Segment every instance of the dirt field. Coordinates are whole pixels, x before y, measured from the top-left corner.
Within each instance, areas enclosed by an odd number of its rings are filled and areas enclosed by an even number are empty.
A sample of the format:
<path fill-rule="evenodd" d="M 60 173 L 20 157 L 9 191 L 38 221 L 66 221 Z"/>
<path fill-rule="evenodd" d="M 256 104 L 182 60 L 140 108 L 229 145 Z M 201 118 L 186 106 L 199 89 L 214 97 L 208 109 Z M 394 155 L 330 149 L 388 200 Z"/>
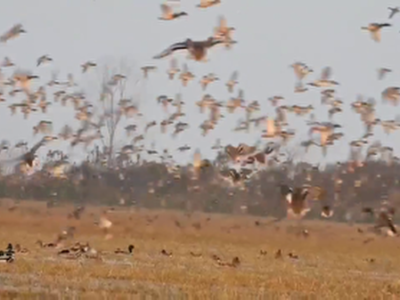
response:
<path fill-rule="evenodd" d="M 23 202 L 14 208 L 11 201 L 3 200 L 0 210 L 0 246 L 5 249 L 8 243 L 17 244 L 28 249 L 30 253 L 15 253 L 15 262 L 0 264 L 0 299 L 243 299 L 400 299 L 400 242 L 398 238 L 383 237 L 367 232 L 367 226 L 337 224 L 327 221 L 305 222 L 309 235 L 298 234 L 295 224 L 288 221 L 273 224 L 271 220 L 244 216 L 226 216 L 195 213 L 189 216 L 179 212 L 135 210 L 117 208 L 107 214 L 107 218 L 114 223 L 109 233 L 113 236 L 107 240 L 105 233 L 94 224 L 104 208 L 88 207 L 80 220 L 68 219 L 67 215 L 73 210 L 72 206 L 47 209 L 43 203 Z M 81 256 L 75 259 L 59 256 L 57 252 L 77 242 L 88 243 L 99 253 L 96 258 Z M 59 233 L 68 226 L 74 226 L 76 230 L 74 237 L 63 242 L 58 248 L 42 248 L 36 243 L 39 239 L 46 243 L 53 242 Z M 133 255 L 113 253 L 116 248 L 126 249 L 130 243 L 135 247 Z M 238 257 L 240 263 L 236 265 L 231 264 L 233 257 Z M 276 258 L 276 253 L 281 248 L 282 258 Z M 170 255 L 162 255 L 163 248 Z"/>

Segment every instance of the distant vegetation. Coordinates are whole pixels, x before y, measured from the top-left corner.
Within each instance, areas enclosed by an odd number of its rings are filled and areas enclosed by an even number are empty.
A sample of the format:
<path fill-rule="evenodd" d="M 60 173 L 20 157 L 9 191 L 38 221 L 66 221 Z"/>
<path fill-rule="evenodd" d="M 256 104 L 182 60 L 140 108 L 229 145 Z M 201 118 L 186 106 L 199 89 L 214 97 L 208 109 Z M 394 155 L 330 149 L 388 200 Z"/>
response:
<path fill-rule="evenodd" d="M 58 205 L 64 202 L 72 202 L 77 205 L 96 204 L 115 206 L 134 206 L 148 208 L 162 208 L 189 211 L 197 211 L 236 214 L 240 213 L 280 218 L 286 215 L 285 203 L 280 195 L 279 184 L 285 183 L 295 187 L 304 184 L 320 186 L 326 190 L 326 201 L 334 208 L 333 220 L 348 221 L 361 215 L 361 207 L 380 207 L 383 201 L 387 201 L 394 206 L 400 201 L 399 175 L 400 171 L 398 164 L 388 165 L 382 162 L 368 161 L 361 167 L 349 172 L 346 165 L 329 165 L 323 172 L 305 163 L 292 164 L 286 163 L 279 166 L 273 166 L 266 170 L 260 171 L 244 184 L 243 189 L 221 184 L 220 167 L 216 167 L 225 158 L 222 152 L 210 167 L 203 169 L 197 181 L 191 178 L 190 165 L 171 171 L 168 164 L 142 161 L 114 168 L 103 167 L 94 157 L 89 159 L 79 166 L 73 166 L 65 178 L 51 178 L 46 172 L 46 163 L 43 170 L 33 174 L 29 180 L 20 181 L 16 174 L 0 179 L 0 197 L 26 200 L 31 199 L 47 201 L 49 206 Z M 312 203 L 313 209 L 306 218 L 320 218 L 320 206 L 317 201 Z M 293 179 L 288 179 L 289 174 L 293 172 Z"/>

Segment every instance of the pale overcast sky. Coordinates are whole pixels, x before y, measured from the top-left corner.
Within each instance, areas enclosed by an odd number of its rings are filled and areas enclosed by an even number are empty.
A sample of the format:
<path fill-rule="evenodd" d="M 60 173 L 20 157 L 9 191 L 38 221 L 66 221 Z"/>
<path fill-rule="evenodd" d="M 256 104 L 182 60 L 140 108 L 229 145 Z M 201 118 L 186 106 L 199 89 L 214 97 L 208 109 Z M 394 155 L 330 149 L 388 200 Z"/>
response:
<path fill-rule="evenodd" d="M 195 7 L 199 1 L 182 1 L 176 9 L 186 11 L 190 16 L 167 22 L 159 20 L 161 1 L 151 0 L 15 0 L 3 2 L 0 23 L 0 31 L 4 32 L 17 23 L 22 23 L 27 33 L 0 46 L 0 57 L 9 56 L 20 68 L 29 69 L 42 77 L 36 86 L 47 83 L 53 70 L 60 70 L 60 80 L 71 72 L 89 90 L 88 82 L 93 81 L 93 75 L 82 75 L 80 65 L 88 60 L 103 62 L 107 57 L 116 60 L 123 58 L 134 63 L 138 71 L 140 66 L 154 64 L 159 70 L 151 74 L 147 82 L 141 81 L 137 86 L 141 98 L 140 107 L 147 121 L 155 118 L 159 121 L 166 116 L 157 104 L 156 97 L 161 94 L 173 96 L 180 91 L 186 104 L 184 110 L 187 116 L 181 120 L 190 123 L 191 128 L 173 141 L 170 135 L 161 136 L 158 127 L 149 130 L 148 145 L 155 139 L 157 148 L 169 147 L 173 149 L 187 143 L 194 148 L 199 147 L 205 155 L 211 155 L 211 147 L 217 137 L 221 137 L 224 144 L 246 142 L 252 145 L 260 136 L 259 131 L 248 134 L 231 132 L 237 120 L 244 117 L 244 113 L 232 115 L 222 112 L 227 117 L 205 138 L 201 137 L 198 126 L 209 114 L 200 114 L 193 103 L 201 99 L 203 93 L 198 82 L 203 75 L 213 71 L 223 81 L 210 86 L 207 92 L 219 100 L 228 100 L 230 96 L 224 84 L 234 70 L 239 70 L 239 88 L 244 89 L 246 101 L 258 100 L 262 106 L 261 115 L 275 116 L 275 112 L 266 99 L 275 95 L 284 95 L 286 104 L 312 105 L 317 108 L 315 113 L 319 121 L 328 121 L 327 106 L 320 107 L 320 90 L 311 88 L 308 92 L 300 94 L 293 93 L 295 78 L 290 65 L 296 61 L 303 61 L 316 71 L 307 79 L 312 82 L 325 66 L 332 66 L 334 79 L 341 83 L 336 92 L 344 103 L 344 113 L 336 116 L 335 120 L 344 126 L 345 138 L 328 151 L 328 160 L 347 159 L 349 141 L 359 138 L 364 132 L 359 116 L 351 111 L 350 104 L 360 94 L 374 98 L 378 101 L 377 116 L 382 119 L 392 119 L 399 113 L 400 108 L 381 103 L 381 93 L 387 86 L 397 86 L 399 77 L 398 62 L 400 51 L 400 14 L 396 15 L 391 22 L 394 27 L 382 29 L 382 43 L 376 43 L 360 28 L 371 22 L 387 22 L 389 13 L 388 6 L 396 6 L 396 1 L 351 0 L 327 1 L 308 0 L 302 1 L 222 0 L 221 5 L 202 10 Z M 229 52 L 222 47 L 210 51 L 208 63 L 188 61 L 188 66 L 198 77 L 185 88 L 177 81 L 168 81 L 166 71 L 170 59 L 152 60 L 153 56 L 172 44 L 187 39 L 202 40 L 211 35 L 219 15 L 225 15 L 229 25 L 237 28 L 233 38 L 239 42 Z M 16 101 L 8 97 L 7 103 L 1 103 L 0 119 L 5 128 L 1 137 L 13 141 L 23 139 L 33 143 L 32 128 L 41 118 L 54 121 L 55 133 L 66 123 L 78 125 L 78 121 L 73 121 L 72 111 L 54 103 L 46 116 L 35 112 L 26 122 L 21 115 L 12 118 L 6 106 Z M 296 139 L 289 145 L 295 145 L 307 137 L 307 127 L 304 119 L 290 115 L 290 127 L 296 129 Z M 400 137 L 398 132 L 388 136 L 378 126 L 374 131 L 386 146 L 396 146 L 394 141 Z M 36 68 L 36 59 L 43 54 L 49 54 L 54 60 L 53 64 Z M 393 72 L 382 81 L 378 81 L 376 69 L 380 67 L 392 68 Z M 315 148 L 303 159 L 315 161 L 322 159 L 319 148 Z M 186 54 L 176 54 L 181 67 L 186 60 Z M 136 123 L 132 119 L 125 124 Z"/>

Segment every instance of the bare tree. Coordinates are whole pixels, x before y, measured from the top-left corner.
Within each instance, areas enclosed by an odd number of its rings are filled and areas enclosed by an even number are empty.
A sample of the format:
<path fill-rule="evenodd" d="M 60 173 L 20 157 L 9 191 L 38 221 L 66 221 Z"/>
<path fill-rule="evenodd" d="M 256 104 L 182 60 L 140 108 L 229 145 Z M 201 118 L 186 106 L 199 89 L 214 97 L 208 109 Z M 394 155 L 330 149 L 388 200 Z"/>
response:
<path fill-rule="evenodd" d="M 97 90 L 98 104 L 94 112 L 99 118 L 98 126 L 101 133 L 101 140 L 103 147 L 102 154 L 106 156 L 108 167 L 113 164 L 115 156 L 118 130 L 120 130 L 121 121 L 125 118 L 131 118 L 138 114 L 141 92 L 139 72 L 135 68 L 134 64 L 125 59 L 118 60 L 120 61 L 108 60 L 102 64 L 98 64 L 97 70 L 98 78 L 97 84 L 101 83 Z"/>

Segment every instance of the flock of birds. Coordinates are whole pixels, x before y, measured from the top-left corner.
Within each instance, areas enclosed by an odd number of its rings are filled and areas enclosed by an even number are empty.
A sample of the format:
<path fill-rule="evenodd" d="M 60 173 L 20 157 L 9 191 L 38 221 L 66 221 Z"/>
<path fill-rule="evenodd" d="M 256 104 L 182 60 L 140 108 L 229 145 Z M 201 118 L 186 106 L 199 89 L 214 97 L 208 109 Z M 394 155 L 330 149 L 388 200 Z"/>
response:
<path fill-rule="evenodd" d="M 336 131 L 342 127 L 334 121 L 336 116 L 346 108 L 334 89 L 340 83 L 333 79 L 331 66 L 323 67 L 320 76 L 309 82 L 304 81 L 314 72 L 312 67 L 303 62 L 295 62 L 291 65 L 296 81 L 294 87 L 295 93 L 305 93 L 311 88 L 321 89 L 321 104 L 328 107 L 328 121 L 316 121 L 313 105 L 286 105 L 284 97 L 277 95 L 268 99 L 275 114 L 262 115 L 259 101 L 246 101 L 241 89 L 227 101 L 218 101 L 207 92 L 196 104 L 201 114 L 208 112 L 208 118 L 199 126 L 204 136 L 215 129 L 225 114 L 245 114 L 245 120 L 240 120 L 233 131 L 247 132 L 261 128 L 260 138 L 268 140 L 262 148 L 259 141 L 254 145 L 240 144 L 223 146 L 220 138 L 210 149 L 223 152 L 229 162 L 229 168 L 219 170 L 217 181 L 232 188 L 244 189 L 246 183 L 261 170 L 271 167 L 278 167 L 286 162 L 284 148 L 297 132 L 289 127 L 287 115 L 292 114 L 302 117 L 308 116 L 306 123 L 309 127 L 308 134 L 309 138 L 300 144 L 307 152 L 310 146 L 320 147 L 325 156 L 328 148 L 343 137 L 345 133 Z M 84 145 L 85 149 L 95 141 L 103 138 L 102 129 L 113 119 L 122 117 L 139 119 L 142 115 L 137 104 L 130 99 L 120 99 L 114 110 L 98 114 L 95 103 L 91 103 L 83 92 L 77 92 L 78 85 L 70 73 L 65 80 L 59 80 L 54 73 L 51 80 L 35 90 L 31 87 L 32 81 L 40 81 L 39 76 L 18 67 L 8 56 L 0 64 L 0 102 L 22 95 L 24 101 L 11 103 L 8 107 L 13 115 L 20 111 L 26 120 L 31 113 L 38 111 L 47 114 L 50 106 L 57 102 L 64 106 L 71 103 L 75 112 L 75 118 L 82 123 L 78 131 L 66 124 L 58 135 L 53 135 L 53 121 L 41 120 L 33 129 L 33 135 L 42 135 L 40 141 L 29 149 L 26 142 L 17 143 L 13 148 L 6 140 L 1 143 L 0 151 L 5 152 L 12 148 L 23 149 L 19 157 L 8 157 L 0 162 L 2 166 L 10 167 L 20 176 L 32 175 L 39 166 L 36 153 L 42 147 L 58 139 L 69 141 L 71 146 Z M 141 152 L 160 157 L 171 173 L 179 173 L 180 166 L 173 160 L 168 148 L 161 153 L 153 149 L 147 149 L 140 143 L 146 139 L 146 134 L 152 127 L 159 126 L 161 133 L 166 134 L 173 125 L 172 137 L 176 137 L 190 126 L 180 118 L 185 117 L 183 97 L 179 94 L 174 98 L 161 94 L 156 100 L 168 116 L 160 122 L 155 120 L 148 122 L 141 133 L 137 133 L 138 126 L 134 124 L 125 127 L 127 138 L 134 136 L 131 142 L 120 148 L 116 159 L 117 163 L 113 165 L 110 161 L 112 148 L 104 147 L 102 151 L 96 146 L 99 163 L 115 169 L 129 166 L 135 153 L 139 164 Z M 400 119 L 382 120 L 376 116 L 376 100 L 360 96 L 350 106 L 364 124 L 365 132 L 357 139 L 350 142 L 350 158 L 345 164 L 344 172 L 354 172 L 372 158 L 384 160 L 389 164 L 398 163 L 400 159 L 394 155 L 392 148 L 370 140 L 374 135 L 374 128 L 379 125 L 388 134 L 400 129 Z M 181 70 L 174 55 L 177 51 L 186 51 L 188 59 L 207 63 L 210 50 L 216 46 L 223 46 L 228 52 L 238 43 L 232 38 L 235 28 L 229 26 L 225 17 L 221 15 L 211 36 L 201 42 L 190 39 L 173 44 L 152 58 L 156 60 L 171 57 L 170 66 L 165 75 L 170 80 L 180 80 L 184 87 L 196 78 L 185 62 Z M 309 200 L 322 200 L 321 213 L 325 218 L 333 215 L 332 207 L 324 202 L 327 197 L 323 187 L 311 186 L 291 187 L 281 184 L 281 193 L 286 202 L 289 214 L 301 219 L 310 209 Z M 51 177 L 66 178 L 71 164 L 67 155 L 61 151 L 49 151 L 49 155 L 57 158 L 52 164 L 45 167 Z M 112 74 L 103 85 L 99 101 L 109 101 L 128 78 L 126 74 Z M 393 220 L 394 209 L 385 207 L 377 212 L 369 208 L 364 211 L 376 216 L 377 228 L 386 227 L 393 233 L 397 233 Z M 212 165 L 211 161 L 202 157 L 200 151 L 195 150 L 190 168 L 193 182 L 197 181 L 204 169 Z M 173 21 L 189 14 L 176 10 L 170 2 L 162 4 L 160 21 Z M 396 106 L 400 100 L 400 87 L 392 86 L 385 89 L 381 95 L 384 102 Z M 27 32 L 21 24 L 17 24 L 0 36 L 0 42 L 5 44 Z M 391 27 L 390 23 L 372 23 L 362 29 L 370 32 L 373 40 L 377 42 L 381 41 L 381 30 L 385 27 Z M 199 83 L 204 93 L 210 84 L 217 84 L 222 80 L 213 72 L 201 77 Z M 235 70 L 225 84 L 228 94 L 234 93 L 239 84 L 239 72 Z M 157 67 L 152 64 L 141 68 L 144 80 L 148 80 Z M 37 59 L 37 68 L 54 62 L 50 55 L 45 54 Z M 220 4 L 221 0 L 202 0 L 198 7 L 204 9 Z M 89 60 L 80 66 L 83 74 L 97 67 L 97 63 Z M 380 67 L 377 71 L 377 80 L 383 80 L 392 70 Z M 389 20 L 400 11 L 398 7 L 390 9 Z M 183 144 L 177 151 L 184 152 L 192 148 Z M 4 74 L 4 69 L 15 69 L 9 77 Z M 52 96 L 47 90 L 52 88 Z M 171 105 L 175 111 L 170 113 Z M 336 178 L 338 186 L 341 180 Z M 54 100 L 48 101 L 49 95 Z"/>

